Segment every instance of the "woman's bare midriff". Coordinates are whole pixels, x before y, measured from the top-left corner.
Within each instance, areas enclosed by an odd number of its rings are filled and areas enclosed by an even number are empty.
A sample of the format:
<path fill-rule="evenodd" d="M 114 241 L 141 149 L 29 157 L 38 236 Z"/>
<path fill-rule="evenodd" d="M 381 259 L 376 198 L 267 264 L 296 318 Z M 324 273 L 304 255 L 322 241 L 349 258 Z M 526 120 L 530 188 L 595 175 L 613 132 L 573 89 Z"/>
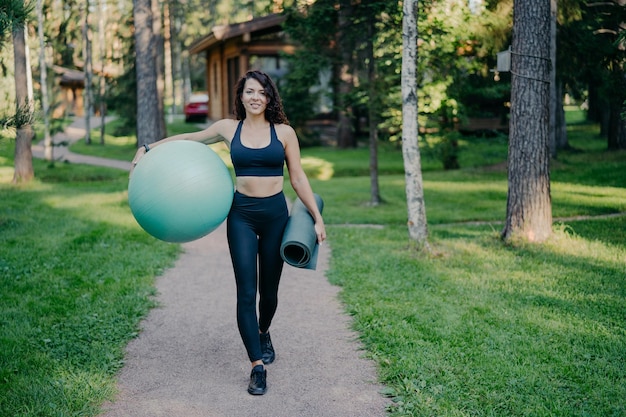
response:
<path fill-rule="evenodd" d="M 267 197 L 275 195 L 282 191 L 284 179 L 282 176 L 268 177 L 241 176 L 236 178 L 236 188 L 239 193 L 252 197 Z"/>

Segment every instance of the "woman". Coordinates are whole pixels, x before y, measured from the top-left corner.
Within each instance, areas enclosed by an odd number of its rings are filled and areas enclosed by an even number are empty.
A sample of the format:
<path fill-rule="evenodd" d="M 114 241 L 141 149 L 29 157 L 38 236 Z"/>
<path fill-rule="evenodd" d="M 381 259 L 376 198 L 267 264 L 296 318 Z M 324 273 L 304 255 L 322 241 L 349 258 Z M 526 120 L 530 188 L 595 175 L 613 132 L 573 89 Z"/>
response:
<path fill-rule="evenodd" d="M 222 119 L 212 124 L 206 129 L 198 132 L 176 135 L 159 141 L 151 145 L 139 148 L 133 160 L 134 166 L 150 148 L 175 140 L 191 140 L 209 144 L 223 141 L 229 146 L 236 177 L 236 189 L 232 206 L 227 219 L 227 235 L 237 288 L 237 319 L 239 331 L 252 366 L 248 391 L 251 395 L 263 395 L 267 389 L 265 365 L 274 362 L 275 354 L 269 332 L 269 328 L 277 307 L 277 293 L 283 266 L 280 250 L 283 231 L 288 219 L 288 212 L 283 191 L 283 165 L 286 163 L 293 189 L 312 215 L 318 242 L 322 243 L 326 237 L 324 222 L 316 204 L 311 187 L 301 164 L 299 143 L 294 129 L 288 124 L 276 86 L 267 74 L 259 71 L 249 71 L 236 85 L 235 112 L 236 119 Z M 259 295 L 259 314 L 257 318 L 256 307 L 257 287 Z M 259 269 L 257 274 L 257 258 Z"/>

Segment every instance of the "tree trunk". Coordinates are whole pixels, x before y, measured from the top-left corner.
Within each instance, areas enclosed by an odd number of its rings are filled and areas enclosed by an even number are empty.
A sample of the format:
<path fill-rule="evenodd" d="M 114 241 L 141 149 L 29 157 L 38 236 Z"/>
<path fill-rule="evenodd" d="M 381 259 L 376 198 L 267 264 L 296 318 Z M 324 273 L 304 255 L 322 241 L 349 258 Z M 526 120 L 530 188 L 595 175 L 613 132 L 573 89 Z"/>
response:
<path fill-rule="evenodd" d="M 85 144 L 91 144 L 91 119 L 93 103 L 92 82 L 93 75 L 92 60 L 92 47 L 90 21 L 90 0 L 88 0 L 84 12 L 83 41 L 84 47 L 83 51 L 84 65 L 84 90 L 83 94 L 84 98 L 84 109 L 85 131 Z"/>
<path fill-rule="evenodd" d="M 601 123 L 601 110 L 604 107 L 600 100 L 598 92 L 598 87 L 596 82 L 590 81 L 587 87 L 588 94 L 587 101 L 587 115 L 586 120 L 595 123 Z"/>
<path fill-rule="evenodd" d="M 106 97 L 106 81 L 105 68 L 107 59 L 106 54 L 105 41 L 106 19 L 106 8 L 107 10 L 106 2 L 100 0 L 99 7 L 99 14 L 98 25 L 100 56 L 101 71 L 99 79 L 99 108 L 101 121 L 100 122 L 100 144 L 105 145 L 106 113 L 105 99 Z"/>
<path fill-rule="evenodd" d="M 170 6 L 168 2 L 163 2 L 163 41 L 164 51 L 163 55 L 164 67 L 164 97 L 167 97 L 171 102 L 167 117 L 168 117 L 168 123 L 174 120 L 170 117 L 174 114 L 176 103 L 174 92 L 174 82 L 173 75 L 174 77 L 172 62 L 172 51 L 173 47 L 172 42 L 172 26 L 171 28 L 172 19 L 170 15 Z"/>
<path fill-rule="evenodd" d="M 506 223 L 502 235 L 505 240 L 521 238 L 531 242 L 540 242 L 548 238 L 552 232 L 552 223 L 549 168 L 549 125 L 550 37 L 550 2 L 546 0 L 517 0 L 514 5 L 514 24 L 512 48 L 512 76 L 510 134 L 508 165 L 508 193 Z"/>
<path fill-rule="evenodd" d="M 353 117 L 350 106 L 348 104 L 347 96 L 351 92 L 353 84 L 351 62 L 352 64 L 352 49 L 348 37 L 349 30 L 346 28 L 350 25 L 351 15 L 351 5 L 349 0 L 342 0 L 339 12 L 339 32 L 338 37 L 339 53 L 341 57 L 339 71 L 339 87 L 337 105 L 338 111 L 337 144 L 339 148 L 343 149 L 356 147 L 356 143 L 353 126 Z"/>
<path fill-rule="evenodd" d="M 160 132 L 159 110 L 158 101 L 156 64 L 153 53 L 154 49 L 152 15 L 152 7 L 151 0 L 134 0 L 134 12 L 136 59 L 137 97 L 137 134 L 138 146 L 149 144 L 161 139 Z"/>
<path fill-rule="evenodd" d="M 418 146 L 417 97 L 416 61 L 417 51 L 417 0 L 404 0 L 403 5 L 403 25 L 402 32 L 403 44 L 401 78 L 402 102 L 402 149 L 405 172 L 405 181 L 408 215 L 408 230 L 410 239 L 414 241 L 421 247 L 428 247 L 427 239 L 428 235 L 425 205 L 424 201 L 420 151 Z"/>
<path fill-rule="evenodd" d="M 378 122 L 378 117 L 377 113 L 378 109 L 377 103 L 378 103 L 376 91 L 376 69 L 375 65 L 373 37 L 375 21 L 374 16 L 370 16 L 368 24 L 367 52 L 368 56 L 368 68 L 369 104 L 368 108 L 369 132 L 369 156 L 370 186 L 371 190 L 370 203 L 373 207 L 380 204 L 381 200 L 378 177 Z"/>
<path fill-rule="evenodd" d="M 622 124 L 621 113 L 622 107 L 620 103 L 615 102 L 615 100 L 609 100 L 609 118 L 607 136 L 607 148 L 610 150 L 615 150 L 619 149 L 618 142 L 619 133 L 620 127 L 621 122 Z"/>
<path fill-rule="evenodd" d="M 618 130 L 617 144 L 618 148 L 622 150 L 626 149 L 626 120 L 621 118 Z"/>
<path fill-rule="evenodd" d="M 29 81 L 28 80 L 26 45 L 24 26 L 19 25 L 19 28 L 15 29 L 12 34 L 13 38 L 14 56 L 14 71 L 16 98 L 16 141 L 14 159 L 14 172 L 13 183 L 22 183 L 31 181 L 34 177 L 34 171 L 32 161 L 32 141 L 34 134 L 32 123 L 32 102 L 29 97 L 28 88 Z"/>
<path fill-rule="evenodd" d="M 557 139 L 558 105 L 559 101 L 557 96 L 558 92 L 556 80 L 557 44 L 557 0 L 550 0 L 550 60 L 552 65 L 550 67 L 550 98 L 549 137 L 550 155 L 555 159 L 557 155 Z"/>
<path fill-rule="evenodd" d="M 183 49 L 180 56 L 181 65 L 182 85 L 182 89 L 183 105 L 188 102 L 191 96 L 192 91 L 191 82 L 191 73 L 189 52 Z M 233 108 L 227 108 L 227 113 L 232 114 Z"/>
<path fill-rule="evenodd" d="M 172 4 L 170 7 L 170 19 L 171 41 L 171 47 L 172 77 L 172 100 L 173 114 L 177 114 L 182 112 L 182 107 L 183 103 L 182 92 L 183 77 L 182 64 L 181 42 L 179 38 L 179 32 L 180 22 L 176 10 L 177 4 Z M 207 84 L 207 90 L 209 87 Z"/>
<path fill-rule="evenodd" d="M 609 101 L 604 99 L 599 100 L 600 104 L 601 102 L 601 107 L 598 111 L 599 115 L 600 133 L 599 132 L 600 137 L 608 138 L 609 134 L 611 117 L 611 111 Z"/>
<path fill-rule="evenodd" d="M 556 111 L 556 122 L 555 126 L 556 132 L 555 131 L 556 141 L 556 147 L 558 150 L 569 149 L 569 145 L 567 131 L 567 127 L 563 102 L 563 82 L 558 77 L 556 83 L 557 84 L 556 95 L 557 100 Z"/>
<path fill-rule="evenodd" d="M 50 131 L 49 99 L 48 94 L 47 68 L 45 52 L 44 31 L 43 0 L 37 0 L 37 11 L 38 33 L 40 51 L 39 52 L 39 60 L 41 100 L 42 110 L 44 122 L 44 159 L 48 161 L 53 161 L 54 157 L 52 139 Z"/>
<path fill-rule="evenodd" d="M 158 117 L 159 128 L 157 140 L 164 138 L 166 135 L 166 131 L 164 103 L 164 92 L 165 88 L 164 69 L 164 42 L 161 29 L 162 27 L 160 4 L 159 0 L 152 0 L 153 41 L 154 45 L 153 52 L 153 57 L 155 64 L 157 77 Z"/>

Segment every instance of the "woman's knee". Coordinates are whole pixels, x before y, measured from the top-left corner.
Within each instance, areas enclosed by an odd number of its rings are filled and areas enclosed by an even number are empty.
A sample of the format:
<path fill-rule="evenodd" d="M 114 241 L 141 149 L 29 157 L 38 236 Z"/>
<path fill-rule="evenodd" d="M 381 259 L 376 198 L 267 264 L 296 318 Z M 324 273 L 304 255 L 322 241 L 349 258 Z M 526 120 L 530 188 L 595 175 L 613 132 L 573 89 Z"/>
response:
<path fill-rule="evenodd" d="M 237 300 L 238 304 L 249 306 L 255 306 L 256 302 L 256 288 L 252 287 L 244 286 L 239 285 L 237 289 Z"/>

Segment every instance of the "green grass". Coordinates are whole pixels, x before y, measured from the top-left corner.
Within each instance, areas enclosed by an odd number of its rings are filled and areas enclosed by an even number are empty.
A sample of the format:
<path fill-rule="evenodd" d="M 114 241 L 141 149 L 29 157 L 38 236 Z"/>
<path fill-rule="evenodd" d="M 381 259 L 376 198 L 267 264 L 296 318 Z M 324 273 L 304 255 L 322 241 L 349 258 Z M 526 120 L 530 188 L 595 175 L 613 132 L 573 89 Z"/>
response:
<path fill-rule="evenodd" d="M 115 133 L 120 129 L 121 122 L 118 120 L 114 120 L 106 125 L 104 145 L 101 144 L 101 136 L 99 128 L 92 131 L 91 137 L 92 143 L 88 145 L 83 140 L 73 143 L 70 147 L 70 151 L 75 153 L 122 160 L 129 161 L 132 159 L 137 149 L 137 140 L 135 136 Z M 171 135 L 190 132 L 198 130 L 197 124 L 188 124 L 180 121 L 168 125 L 168 134 Z"/>
<path fill-rule="evenodd" d="M 61 164 L 51 167 L 41 161 L 34 161 L 38 180 L 32 184 L 18 187 L 0 183 L 0 247 L 0 377 L 0 416 L 80 416 L 95 415 L 103 401 L 113 395 L 115 387 L 115 373 L 123 364 L 124 345 L 137 334 L 139 321 L 155 303 L 154 277 L 171 264 L 179 251 L 177 246 L 157 242 L 140 230 L 130 215 L 126 198 L 127 173 L 109 169 Z M 0 140 L 0 155 L 9 163 L 12 146 L 7 140 Z"/>
<path fill-rule="evenodd" d="M 581 226 L 593 230 L 594 238 L 585 238 L 560 229 L 553 241 L 543 245 L 511 248 L 502 244 L 489 226 L 461 226 L 432 229 L 430 240 L 438 252 L 436 256 L 419 256 L 407 249 L 405 228 L 389 227 L 382 230 L 358 228 L 332 228 L 332 258 L 329 279 L 342 287 L 342 297 L 370 356 L 379 364 L 380 377 L 393 399 L 392 416 L 622 416 L 626 411 L 623 400 L 626 396 L 626 333 L 624 329 L 626 241 L 608 242 L 592 221 Z M 626 226 L 623 218 L 610 222 L 613 228 Z"/>
<path fill-rule="evenodd" d="M 626 153 L 606 151 L 606 143 L 580 113 L 567 113 L 576 122 L 569 132 L 572 149 L 560 152 L 551 172 L 554 237 L 541 245 L 506 245 L 498 238 L 505 216 L 507 189 L 505 138 L 459 138 L 461 170 L 443 171 L 434 151 L 439 138 L 430 136 L 421 146 L 431 253 L 417 253 L 407 237 L 402 154 L 394 145 L 380 146 L 380 187 L 384 203 L 376 207 L 369 206 L 368 150 L 303 149 L 303 161 L 316 192 L 323 196 L 332 256 L 327 278 L 341 288 L 340 296 L 369 355 L 376 362 L 386 394 L 392 399 L 389 416 L 626 416 L 626 263 L 626 195 Z M 0 185 L 0 245 L 1 310 L 0 351 L 0 416 L 94 415 L 100 403 L 111 395 L 126 342 L 136 334 L 138 321 L 153 304 L 154 276 L 171 263 L 179 248 L 147 238 L 133 221 L 125 198 L 126 174 L 112 170 L 63 164 L 50 167 L 36 160 L 36 183 L 24 187 Z M 73 149 L 132 158 L 135 140 L 111 137 L 105 145 Z M 0 139 L 0 183 L 10 180 L 11 145 Z M 169 129 L 170 134 L 197 127 L 183 124 Z"/>

